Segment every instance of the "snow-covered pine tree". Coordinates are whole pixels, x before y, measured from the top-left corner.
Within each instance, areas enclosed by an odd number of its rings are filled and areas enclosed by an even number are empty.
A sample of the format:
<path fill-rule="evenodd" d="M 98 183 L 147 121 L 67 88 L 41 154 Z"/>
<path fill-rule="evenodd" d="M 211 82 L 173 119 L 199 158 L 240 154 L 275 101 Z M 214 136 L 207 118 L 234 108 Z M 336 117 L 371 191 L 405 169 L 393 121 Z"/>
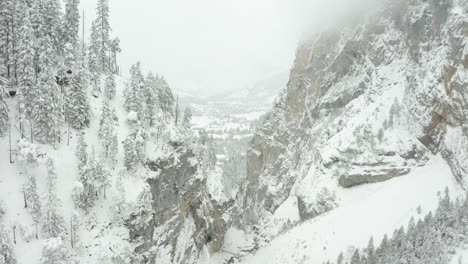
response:
<path fill-rule="evenodd" d="M 141 127 L 137 126 L 132 133 L 128 135 L 128 136 L 124 142 L 124 164 L 127 170 L 131 170 L 135 169 L 136 165 L 143 161 L 145 157 L 144 147 L 145 141 L 145 135 L 144 131 Z"/>
<path fill-rule="evenodd" d="M 67 45 L 71 45 L 71 48 L 68 52 L 68 58 L 66 62 L 67 69 L 71 69 L 76 66 L 78 51 L 79 53 L 79 39 L 78 35 L 79 33 L 80 19 L 79 8 L 80 0 L 65 0 L 65 12 L 63 20 L 62 42 L 65 46 Z"/>
<path fill-rule="evenodd" d="M 95 158 L 94 149 L 89 157 L 86 165 L 80 174 L 80 181 L 83 186 L 83 189 L 80 198 L 81 200 L 79 204 L 83 210 L 88 212 L 94 205 L 98 197 L 99 192 L 101 192 L 105 195 L 106 188 L 110 186 L 110 173 L 104 169 L 102 161 Z"/>
<path fill-rule="evenodd" d="M 5 0 L 1 2 L 0 9 L 0 23 L 1 27 L 0 34 L 0 38 L 2 49 L 1 49 L 3 62 L 6 69 L 5 76 L 8 80 L 12 76 L 15 56 L 13 33 L 15 26 L 14 27 L 15 17 L 14 18 L 15 10 L 15 1 L 11 0 Z"/>
<path fill-rule="evenodd" d="M 359 250 L 356 249 L 354 252 L 354 254 L 353 254 L 351 259 L 350 264 L 360 264 L 360 255 Z"/>
<path fill-rule="evenodd" d="M 175 126 L 177 127 L 179 125 L 180 119 L 180 114 L 181 116 L 180 112 L 179 101 L 179 97 L 177 94 L 175 107 L 174 114 L 174 118 Z"/>
<path fill-rule="evenodd" d="M 116 127 L 118 120 L 117 116 L 113 108 L 107 101 L 103 101 L 102 111 L 100 120 L 99 137 L 101 141 L 104 148 L 104 157 L 109 158 L 112 162 L 114 164 L 118 147 L 117 134 L 115 127 Z"/>
<path fill-rule="evenodd" d="M 121 52 L 120 43 L 120 39 L 117 37 L 110 41 L 110 51 L 111 55 L 110 62 L 110 66 L 111 72 L 115 74 L 119 74 L 119 68 L 117 62 L 117 54 Z"/>
<path fill-rule="evenodd" d="M 80 242 L 79 232 L 80 224 L 80 214 L 76 211 L 74 211 L 71 218 L 70 222 L 70 239 L 71 247 L 73 248 L 77 246 Z"/>
<path fill-rule="evenodd" d="M 25 200 L 26 204 L 25 204 L 28 208 L 31 215 L 35 224 L 36 238 L 37 240 L 38 236 L 38 232 L 37 227 L 42 217 L 41 206 L 40 197 L 39 199 L 36 177 L 32 175 L 29 175 L 28 180 L 24 187 Z"/>
<path fill-rule="evenodd" d="M 66 247 L 62 238 L 60 237 L 54 237 L 47 239 L 44 241 L 44 245 L 42 253 L 41 262 L 41 264 L 65 264 L 69 263 L 68 260 L 68 253 Z"/>
<path fill-rule="evenodd" d="M 33 95 L 32 90 L 34 87 L 36 80 L 34 64 L 35 52 L 35 38 L 29 13 L 29 9 L 23 4 L 22 11 L 22 18 L 21 29 L 19 33 L 18 50 L 18 56 L 17 63 L 19 78 L 19 85 L 18 90 L 20 110 L 20 126 L 23 134 L 23 126 L 24 128 L 23 120 L 28 119 L 31 123 L 31 103 L 33 100 Z"/>
<path fill-rule="evenodd" d="M 88 48 L 88 67 L 89 71 L 93 74 L 94 78 L 94 84 L 96 85 L 99 74 L 101 70 L 99 58 L 100 51 L 99 34 L 98 29 L 95 21 L 92 22 L 90 40 Z"/>
<path fill-rule="evenodd" d="M 73 128 L 78 129 L 82 129 L 89 126 L 91 113 L 88 95 L 87 96 L 86 88 L 87 84 L 85 80 L 85 73 L 83 69 L 78 69 L 74 77 L 71 82 L 71 87 L 68 95 L 67 96 L 67 117 L 68 121 Z"/>
<path fill-rule="evenodd" d="M 8 130 L 9 125 L 9 121 L 8 108 L 5 98 L 8 96 L 7 93 L 4 88 L 4 85 L 6 81 L 2 76 L 1 74 L 3 69 L 0 65 L 0 137 L 4 136 Z"/>
<path fill-rule="evenodd" d="M 43 28 L 46 34 L 51 41 L 52 46 L 46 48 L 51 48 L 53 52 L 54 58 L 60 57 L 62 53 L 63 44 L 61 40 L 62 18 L 63 17 L 62 12 L 61 4 L 59 0 L 49 0 L 44 2 L 44 7 L 42 15 L 43 17 Z"/>
<path fill-rule="evenodd" d="M 169 86 L 165 79 L 161 76 L 158 80 L 158 98 L 159 104 L 162 110 L 165 115 L 166 119 L 173 116 L 173 112 L 175 101 L 175 99 Z"/>
<path fill-rule="evenodd" d="M 86 164 L 88 159 L 87 146 L 84 136 L 84 132 L 80 132 L 82 133 L 78 133 L 78 139 L 76 148 L 75 153 L 75 157 L 77 158 L 78 166 L 79 171 L 81 171 L 84 167 Z"/>
<path fill-rule="evenodd" d="M 341 252 L 338 257 L 337 260 L 337 262 L 335 263 L 339 264 L 343 264 L 343 258 L 344 260 L 343 253 Z"/>
<path fill-rule="evenodd" d="M 110 179 L 111 175 L 109 171 L 104 168 L 103 164 L 104 164 L 103 160 L 98 160 L 95 164 L 96 166 L 94 170 L 95 172 L 95 178 L 97 182 L 97 188 L 99 192 L 103 194 L 104 198 L 106 198 L 106 191 L 107 189 L 110 185 Z"/>
<path fill-rule="evenodd" d="M 115 97 L 116 91 L 116 86 L 115 75 L 112 73 L 108 73 L 105 82 L 104 96 L 109 100 L 111 100 Z"/>
<path fill-rule="evenodd" d="M 109 0 L 98 0 L 96 11 L 96 18 L 93 23 L 96 25 L 97 35 L 97 40 L 99 49 L 99 53 L 97 53 L 97 56 L 101 70 L 100 68 L 100 73 L 106 73 L 110 71 L 110 66 L 109 68 L 110 63 L 109 54 L 110 38 L 109 40 L 111 28 L 109 21 Z"/>
<path fill-rule="evenodd" d="M 125 189 L 122 182 L 122 175 L 119 175 L 116 180 L 115 183 L 115 194 L 113 199 L 114 207 L 113 205 L 113 210 L 117 217 L 121 217 L 126 215 L 127 206 L 126 193 Z"/>
<path fill-rule="evenodd" d="M 2 224 L 0 224 L 0 263 L 5 264 L 13 264 L 17 263 L 16 260 L 14 253 L 14 247 L 12 242 L 11 241 L 10 233 L 7 231 L 6 227 Z"/>
<path fill-rule="evenodd" d="M 158 99 L 158 92 L 157 88 L 158 82 L 157 78 L 150 72 L 145 79 L 144 92 L 145 103 L 144 116 L 145 124 L 149 127 L 153 127 L 157 121 Z"/>
<path fill-rule="evenodd" d="M 183 126 L 188 129 L 191 126 L 192 114 L 191 108 L 187 106 L 184 111 Z"/>
<path fill-rule="evenodd" d="M 129 135 L 125 140 L 123 143 L 124 153 L 124 166 L 125 166 L 127 170 L 131 170 L 135 168 L 135 167 L 139 162 L 139 156 L 136 150 L 135 146 L 134 137 L 131 136 L 133 135 Z"/>
<path fill-rule="evenodd" d="M 58 237 L 64 237 L 66 230 L 66 226 L 64 218 L 61 214 L 61 210 L 62 202 L 57 194 L 57 176 L 53 160 L 50 157 L 46 162 L 48 174 L 47 183 L 47 190 L 45 202 L 44 206 L 43 223 L 43 230 L 44 234 L 47 238 Z"/>
<path fill-rule="evenodd" d="M 80 200 L 81 200 L 79 204 L 82 209 L 87 212 L 93 207 L 97 198 L 98 188 L 96 179 L 96 175 L 95 171 L 96 163 L 97 162 L 94 153 L 94 149 L 92 153 L 87 159 L 87 162 L 83 169 L 80 173 L 80 181 L 82 185 L 82 192 L 80 196 Z"/>
<path fill-rule="evenodd" d="M 45 45 L 45 51 L 40 55 L 41 69 L 38 86 L 33 94 L 34 98 L 32 102 L 32 115 L 34 131 L 34 134 L 37 140 L 42 143 L 52 143 L 56 141 L 59 136 L 58 132 L 61 121 L 60 101 L 59 90 L 55 80 L 55 75 L 52 69 L 53 62 L 51 58 L 53 55 L 50 42 L 45 36 L 41 45 Z"/>
<path fill-rule="evenodd" d="M 138 62 L 130 67 L 130 80 L 127 84 L 124 93 L 125 100 L 124 105 L 128 112 L 133 112 L 137 113 L 138 119 L 141 120 L 143 116 L 142 113 L 144 109 L 144 90 L 143 88 L 144 84 L 144 80 L 143 76 L 141 72 L 141 67 L 140 62 Z"/>

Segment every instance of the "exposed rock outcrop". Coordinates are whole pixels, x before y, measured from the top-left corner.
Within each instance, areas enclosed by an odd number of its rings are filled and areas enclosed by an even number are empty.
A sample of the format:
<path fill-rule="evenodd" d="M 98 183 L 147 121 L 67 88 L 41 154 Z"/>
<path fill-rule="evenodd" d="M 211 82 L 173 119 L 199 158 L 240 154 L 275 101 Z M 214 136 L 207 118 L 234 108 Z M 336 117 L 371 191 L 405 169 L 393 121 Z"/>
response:
<path fill-rule="evenodd" d="M 297 51 L 296 59 L 287 88 L 276 104 L 263 125 L 253 138 L 248 154 L 247 184 L 244 205 L 247 219 L 256 224 L 265 211 L 272 213 L 289 197 L 298 196 L 300 209 L 309 208 L 300 216 L 304 219 L 316 216 L 322 211 L 314 209 L 319 204 L 316 196 L 322 188 L 339 191 L 341 187 L 347 188 L 366 183 L 374 183 L 405 175 L 417 166 L 424 166 L 431 155 L 442 155 L 451 167 L 456 179 L 464 186 L 468 173 L 468 64 L 467 60 L 468 52 L 468 6 L 462 1 L 438 0 L 413 0 L 409 1 L 388 1 L 370 17 L 363 18 L 359 23 L 321 33 L 302 42 Z"/>
<path fill-rule="evenodd" d="M 147 253 L 149 263 L 193 263 L 199 259 L 201 252 L 206 251 L 212 253 L 219 251 L 223 243 L 224 236 L 229 224 L 227 205 L 223 205 L 211 198 L 206 185 L 206 178 L 200 171 L 199 165 L 193 151 L 179 145 L 172 155 L 166 159 L 155 161 L 148 161 L 146 165 L 151 170 L 158 172 L 158 176 L 148 179 L 153 199 L 151 218 L 145 228 L 131 227 L 131 238 L 140 240 L 140 246 L 136 248 L 136 253 Z"/>

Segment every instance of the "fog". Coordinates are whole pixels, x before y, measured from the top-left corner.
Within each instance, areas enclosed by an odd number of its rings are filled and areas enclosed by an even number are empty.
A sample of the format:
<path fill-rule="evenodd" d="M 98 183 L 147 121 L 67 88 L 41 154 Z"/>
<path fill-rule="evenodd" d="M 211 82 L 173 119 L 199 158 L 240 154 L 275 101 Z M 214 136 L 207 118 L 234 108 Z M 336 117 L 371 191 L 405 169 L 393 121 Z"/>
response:
<path fill-rule="evenodd" d="M 123 51 L 119 60 L 125 76 L 130 65 L 140 60 L 145 71 L 149 70 L 164 75 L 174 90 L 200 95 L 208 95 L 230 90 L 242 89 L 250 86 L 256 81 L 278 73 L 287 73 L 292 65 L 297 44 L 303 33 L 318 30 L 324 26 L 332 24 L 345 14 L 357 7 L 366 7 L 371 0 L 362 1 L 342 0 L 195 0 L 110 0 L 112 34 L 120 38 Z M 85 29 L 89 30 L 90 20 L 94 17 L 96 0 L 82 0 L 82 6 L 85 12 L 86 22 Z"/>

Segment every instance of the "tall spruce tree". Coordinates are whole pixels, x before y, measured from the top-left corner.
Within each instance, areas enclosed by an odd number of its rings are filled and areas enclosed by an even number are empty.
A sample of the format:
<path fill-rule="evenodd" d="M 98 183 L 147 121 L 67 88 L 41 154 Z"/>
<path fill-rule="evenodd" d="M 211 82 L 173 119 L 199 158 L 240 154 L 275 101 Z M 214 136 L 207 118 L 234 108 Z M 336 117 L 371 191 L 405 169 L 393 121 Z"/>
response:
<path fill-rule="evenodd" d="M 144 96 L 144 79 L 141 71 L 141 67 L 140 62 L 138 62 L 130 67 L 130 80 L 125 90 L 125 101 L 124 106 L 128 112 L 136 112 L 140 121 L 143 117 L 142 113 L 144 108 L 144 101 L 145 103 Z"/>
<path fill-rule="evenodd" d="M 104 157 L 110 159 L 113 165 L 115 163 L 115 159 L 118 147 L 117 134 L 115 127 L 117 126 L 118 119 L 114 109 L 110 106 L 108 102 L 104 101 L 103 104 L 100 122 L 99 134 L 98 134 L 104 148 Z"/>
<path fill-rule="evenodd" d="M 7 231 L 6 227 L 2 224 L 0 224 L 0 263 L 10 264 L 14 264 L 17 263 L 16 260 L 14 253 L 14 247 L 12 242 L 11 241 L 10 232 Z"/>
<path fill-rule="evenodd" d="M 40 222 L 42 217 L 41 206 L 40 198 L 39 197 L 37 184 L 36 177 L 32 175 L 30 175 L 27 182 L 24 187 L 25 198 L 26 200 L 26 204 L 33 219 L 35 225 L 36 239 L 38 238 L 38 232 L 37 227 Z"/>
<path fill-rule="evenodd" d="M 78 36 L 79 32 L 80 20 L 79 8 L 80 0 L 66 0 L 65 5 L 65 12 L 63 20 L 62 43 L 65 45 L 70 45 L 71 49 L 68 51 L 69 55 L 67 61 L 66 59 L 66 64 L 69 69 L 75 67 L 79 50 L 79 38 Z"/>
<path fill-rule="evenodd" d="M 32 115 L 34 130 L 34 134 L 37 140 L 43 143 L 52 143 L 58 140 L 58 133 L 62 118 L 60 106 L 61 104 L 61 100 L 58 87 L 55 81 L 55 75 L 52 68 L 53 66 L 53 61 L 51 58 L 53 55 L 50 43 L 45 36 L 41 45 L 45 45 L 46 48 L 40 56 L 41 71 L 40 73 L 38 87 L 35 89 L 33 94 L 34 98 L 32 102 Z"/>
<path fill-rule="evenodd" d="M 105 97 L 109 100 L 111 100 L 115 97 L 116 91 L 116 86 L 115 75 L 112 73 L 111 73 L 107 75 L 105 82 L 105 86 L 104 93 Z"/>
<path fill-rule="evenodd" d="M 3 67 L 0 66 L 0 137 L 4 136 L 8 130 L 9 124 L 9 120 L 8 107 L 6 101 L 6 99 L 8 95 L 5 89 L 4 88 L 6 81 L 1 75 Z"/>
<path fill-rule="evenodd" d="M 110 33 L 111 29 L 109 21 L 109 0 L 98 0 L 96 11 L 96 18 L 94 22 L 97 31 L 98 53 L 96 54 L 99 62 L 100 68 L 100 73 L 106 73 L 110 71 L 110 60 L 109 56 L 110 48 Z"/>
<path fill-rule="evenodd" d="M 79 69 L 71 81 L 70 90 L 67 96 L 67 118 L 73 128 L 78 129 L 82 129 L 88 127 L 90 123 L 91 110 L 90 109 L 89 99 L 87 93 L 87 84 L 85 80 L 85 73 L 83 69 Z"/>
<path fill-rule="evenodd" d="M 47 238 L 58 237 L 64 237 L 66 230 L 66 226 L 65 221 L 61 213 L 62 202 L 57 194 L 57 176 L 53 159 L 49 158 L 46 163 L 48 172 L 46 200 L 44 205 L 43 224 L 43 232 Z"/>

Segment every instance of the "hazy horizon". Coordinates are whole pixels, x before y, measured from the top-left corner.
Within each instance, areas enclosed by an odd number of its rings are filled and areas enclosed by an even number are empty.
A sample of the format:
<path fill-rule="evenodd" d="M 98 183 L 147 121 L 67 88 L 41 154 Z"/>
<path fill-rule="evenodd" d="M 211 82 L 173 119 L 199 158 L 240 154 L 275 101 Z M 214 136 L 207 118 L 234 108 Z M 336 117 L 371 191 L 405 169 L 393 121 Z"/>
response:
<path fill-rule="evenodd" d="M 340 16 L 340 10 L 348 12 L 354 1 L 335 0 L 331 1 L 321 0 L 295 0 L 291 1 L 279 0 L 258 0 L 254 1 L 244 0 L 233 1 L 215 0 L 184 1 L 179 0 L 137 0 L 133 1 L 110 1 L 112 36 L 120 36 L 122 52 L 119 56 L 119 63 L 122 67 L 122 74 L 126 75 L 131 64 L 140 61 L 145 72 L 150 71 L 164 75 L 174 90 L 205 96 L 240 89 L 246 89 L 258 81 L 280 73 L 287 73 L 293 64 L 296 47 L 301 35 L 307 27 L 323 25 L 332 20 L 331 16 Z M 81 4 L 85 12 L 86 21 L 85 30 L 89 31 L 91 19 L 95 16 L 96 0 L 82 0 Z"/>

